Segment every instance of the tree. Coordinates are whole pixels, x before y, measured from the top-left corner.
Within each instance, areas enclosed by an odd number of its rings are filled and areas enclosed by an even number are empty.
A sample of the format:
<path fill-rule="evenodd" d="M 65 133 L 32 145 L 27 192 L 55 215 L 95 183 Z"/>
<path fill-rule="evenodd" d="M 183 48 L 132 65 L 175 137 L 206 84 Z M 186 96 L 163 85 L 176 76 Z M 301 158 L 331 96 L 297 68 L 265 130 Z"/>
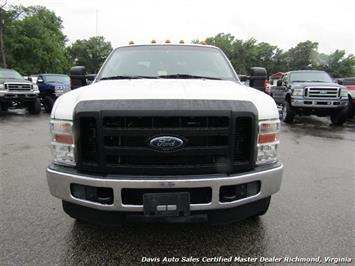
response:
<path fill-rule="evenodd" d="M 308 41 L 298 43 L 295 47 L 291 48 L 287 51 L 287 69 L 289 70 L 293 70 L 312 69 L 316 68 L 319 66 L 318 55 L 317 48 L 318 50 L 318 43 L 307 40 Z"/>
<path fill-rule="evenodd" d="M 68 49 L 73 64 L 85 66 L 88 73 L 97 73 L 106 58 L 112 50 L 111 43 L 105 41 L 104 37 L 99 36 L 97 37 L 92 37 L 88 39 L 78 40 L 71 45 Z"/>
<path fill-rule="evenodd" d="M 8 20 L 8 24 L 5 29 L 5 38 L 6 54 L 9 67 L 17 70 L 23 74 L 30 74 L 43 72 L 66 73 L 69 68 L 69 58 L 65 48 L 66 37 L 62 32 L 62 20 L 51 11 L 44 7 L 38 6 L 23 7 L 23 6 L 12 7 L 10 11 L 11 16 Z"/>
<path fill-rule="evenodd" d="M 343 77 L 355 75 L 354 67 L 355 65 L 355 57 L 351 54 L 347 56 L 344 50 L 336 50 L 336 51 L 329 55 L 321 55 L 323 59 L 322 66 L 321 64 L 321 69 L 325 70 L 326 71 L 334 77 Z"/>

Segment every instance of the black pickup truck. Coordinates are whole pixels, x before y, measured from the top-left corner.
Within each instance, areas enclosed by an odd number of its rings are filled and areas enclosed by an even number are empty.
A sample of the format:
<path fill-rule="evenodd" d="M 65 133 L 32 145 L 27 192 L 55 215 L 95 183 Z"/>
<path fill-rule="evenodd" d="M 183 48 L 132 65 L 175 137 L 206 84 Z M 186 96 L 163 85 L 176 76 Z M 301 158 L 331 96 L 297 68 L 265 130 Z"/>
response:
<path fill-rule="evenodd" d="M 17 72 L 15 70 L 9 69 L 0 68 L 0 111 L 6 111 L 10 108 L 27 108 L 30 114 L 39 114 L 41 110 L 40 99 L 39 101 L 38 95 L 39 93 L 38 86 L 26 80 Z"/>
<path fill-rule="evenodd" d="M 333 82 L 329 74 L 323 71 L 309 70 L 298 70 L 285 73 L 282 79 L 278 80 L 277 85 L 271 88 L 271 95 L 274 99 L 276 103 L 282 107 L 282 110 L 280 116 L 283 121 L 287 123 L 292 123 L 294 119 L 295 115 L 307 115 L 330 116 L 333 125 L 341 125 L 346 121 L 348 109 L 348 90 L 343 86 Z"/>

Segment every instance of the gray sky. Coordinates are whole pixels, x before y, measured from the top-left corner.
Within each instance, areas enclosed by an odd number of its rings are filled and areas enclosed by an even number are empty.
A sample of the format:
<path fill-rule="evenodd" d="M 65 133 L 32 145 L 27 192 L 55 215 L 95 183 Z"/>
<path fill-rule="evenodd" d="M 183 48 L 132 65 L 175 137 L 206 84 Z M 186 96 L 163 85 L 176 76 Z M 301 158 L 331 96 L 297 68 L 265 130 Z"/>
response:
<path fill-rule="evenodd" d="M 337 49 L 344 49 L 349 53 L 355 53 L 355 0 L 322 1 L 314 0 L 261 0 L 257 1 L 245 0 L 99 0 L 8 0 L 9 4 L 42 5 L 53 11 L 63 19 L 64 31 L 70 42 L 80 39 L 97 35 L 102 35 L 116 47 L 133 40 L 137 43 L 146 43 L 153 39 L 162 42 L 167 38 L 177 43 L 181 38 L 188 42 L 195 38 L 202 39 L 215 35 L 221 32 L 230 33 L 240 39 L 254 38 L 260 42 L 264 41 L 278 46 L 283 49 L 287 49 L 306 39 L 319 42 L 319 52 L 330 53 Z"/>

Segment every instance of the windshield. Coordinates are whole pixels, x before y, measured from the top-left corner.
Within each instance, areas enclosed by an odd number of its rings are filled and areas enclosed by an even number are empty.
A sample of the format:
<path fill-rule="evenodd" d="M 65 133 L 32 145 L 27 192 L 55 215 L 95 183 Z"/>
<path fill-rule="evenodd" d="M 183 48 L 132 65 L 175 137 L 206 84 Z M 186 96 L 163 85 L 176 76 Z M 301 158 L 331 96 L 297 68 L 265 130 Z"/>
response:
<path fill-rule="evenodd" d="M 65 75 L 44 75 L 43 77 L 45 81 L 45 82 L 50 83 L 63 83 L 68 84 L 70 83 L 70 79 L 69 76 Z"/>
<path fill-rule="evenodd" d="M 19 73 L 14 70 L 6 69 L 0 69 L 0 79 L 24 79 Z"/>
<path fill-rule="evenodd" d="M 343 85 L 355 85 L 355 78 L 345 78 L 343 81 Z"/>
<path fill-rule="evenodd" d="M 329 75 L 325 72 L 315 71 L 310 71 L 308 72 L 294 72 L 290 73 L 290 82 L 325 82 L 330 83 L 333 81 L 332 80 Z"/>
<path fill-rule="evenodd" d="M 115 50 L 103 67 L 97 79 L 132 78 L 208 78 L 213 79 L 236 80 L 233 72 L 226 59 L 218 49 L 208 47 L 164 45 L 124 47 Z"/>

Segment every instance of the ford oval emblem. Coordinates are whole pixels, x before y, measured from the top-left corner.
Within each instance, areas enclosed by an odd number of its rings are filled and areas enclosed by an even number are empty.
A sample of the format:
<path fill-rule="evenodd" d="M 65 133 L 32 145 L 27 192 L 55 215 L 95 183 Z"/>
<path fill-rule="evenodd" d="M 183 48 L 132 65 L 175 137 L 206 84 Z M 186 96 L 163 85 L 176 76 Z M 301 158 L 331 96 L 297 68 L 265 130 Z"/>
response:
<path fill-rule="evenodd" d="M 181 139 L 177 137 L 171 136 L 160 136 L 158 137 L 154 137 L 154 138 L 150 140 L 149 145 L 154 148 L 161 151 L 171 151 L 175 150 L 184 145 L 184 141 Z"/>

